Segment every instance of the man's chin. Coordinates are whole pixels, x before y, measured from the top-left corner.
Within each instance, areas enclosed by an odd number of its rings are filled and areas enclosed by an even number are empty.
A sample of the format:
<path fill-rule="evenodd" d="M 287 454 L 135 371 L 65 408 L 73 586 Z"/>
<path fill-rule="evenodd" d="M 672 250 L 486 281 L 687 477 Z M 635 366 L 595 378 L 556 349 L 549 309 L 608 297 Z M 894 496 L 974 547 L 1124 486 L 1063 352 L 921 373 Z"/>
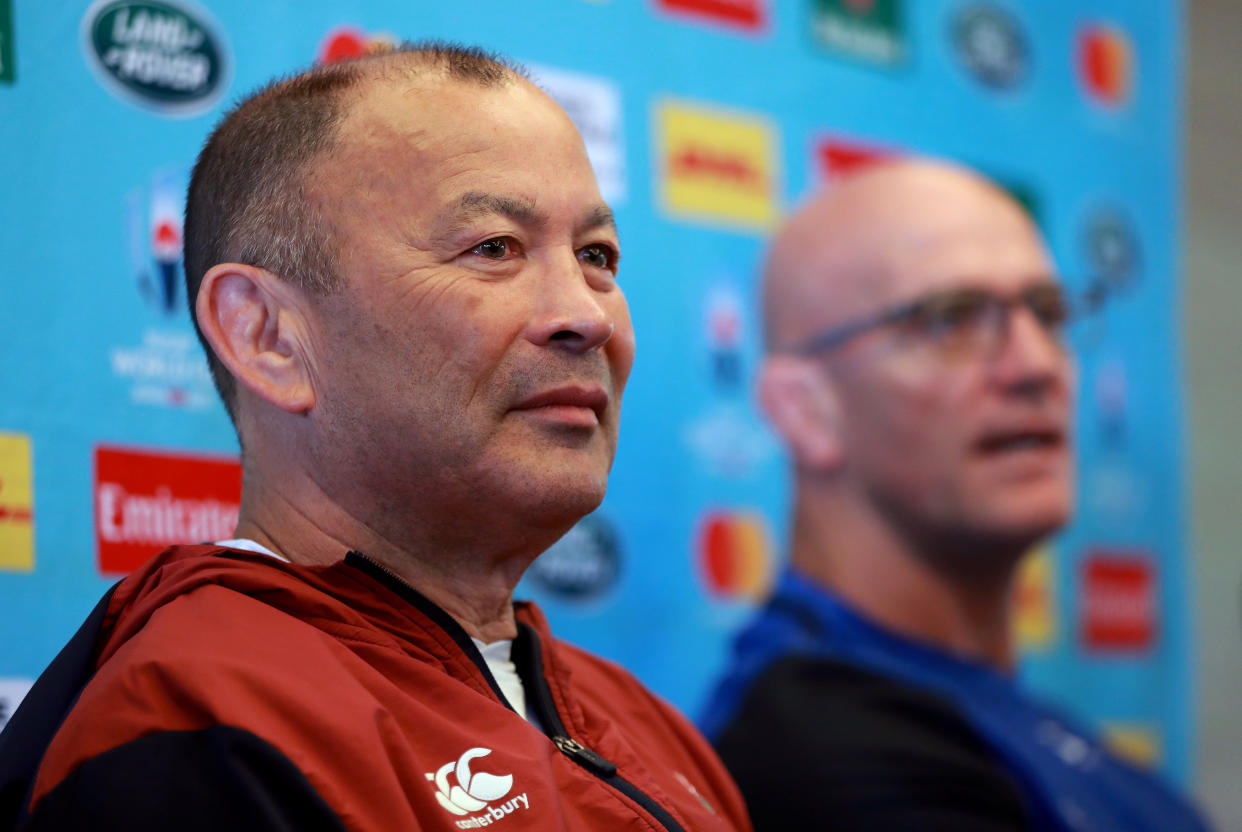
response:
<path fill-rule="evenodd" d="M 945 518 L 924 527 L 930 547 L 927 552 L 945 567 L 966 577 L 981 579 L 1005 579 L 1026 552 L 1061 529 L 1069 519 L 1069 502 L 1064 500 L 1049 499 L 1036 502 L 976 500 L 971 506 L 973 510 L 947 523 Z"/>
<path fill-rule="evenodd" d="M 1073 508 L 1072 483 L 1063 476 L 1038 478 L 1027 481 L 993 484 L 989 487 L 979 489 L 970 503 L 978 526 L 995 534 L 1017 537 L 1046 536 L 1060 529 L 1070 518 Z"/>
<path fill-rule="evenodd" d="M 1070 520 L 1070 507 L 1068 502 L 1050 501 L 1043 504 L 1027 504 L 1013 507 L 1007 511 L 1001 510 L 986 518 L 981 518 L 978 525 L 980 536 L 992 540 L 998 545 L 1021 553 L 1056 533 Z"/>
<path fill-rule="evenodd" d="M 543 549 L 550 545 L 567 533 L 584 517 L 598 508 L 602 501 L 602 497 L 590 497 L 586 495 L 577 495 L 576 499 L 564 497 L 549 501 L 531 502 L 521 508 L 521 521 L 527 530 L 546 540 Z"/>
<path fill-rule="evenodd" d="M 549 476 L 545 474 L 527 479 L 516 493 L 512 494 L 514 509 L 531 522 L 543 527 L 563 525 L 566 530 L 584 516 L 598 508 L 606 495 L 607 475 L 595 477 L 578 471 L 575 475 Z"/>
<path fill-rule="evenodd" d="M 612 459 L 612 447 L 601 439 L 577 449 L 544 442 L 510 443 L 506 453 L 482 456 L 476 465 L 473 478 L 479 498 L 486 492 L 489 503 L 518 522 L 527 522 L 543 528 L 564 523 L 566 529 L 599 506 L 606 493 Z"/>

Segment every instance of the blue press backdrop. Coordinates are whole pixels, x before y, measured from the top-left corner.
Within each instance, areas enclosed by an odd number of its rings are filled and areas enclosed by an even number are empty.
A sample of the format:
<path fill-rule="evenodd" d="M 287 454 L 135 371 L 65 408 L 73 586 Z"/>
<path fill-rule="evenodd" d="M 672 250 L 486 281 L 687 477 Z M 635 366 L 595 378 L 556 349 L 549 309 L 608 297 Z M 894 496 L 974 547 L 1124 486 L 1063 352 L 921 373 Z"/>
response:
<path fill-rule="evenodd" d="M 750 402 L 750 379 L 760 351 L 755 284 L 766 235 L 779 215 L 863 150 L 940 154 L 978 167 L 1027 198 L 1070 285 L 1108 291 L 1104 309 L 1073 336 L 1079 355 L 1080 513 L 1024 596 L 1025 673 L 1034 685 L 1183 781 L 1190 777 L 1192 636 L 1188 627 L 1178 303 L 1181 11 L 1175 0 L 1052 2 L 921 0 L 555 0 L 522 4 L 485 0 L 446 4 L 391 0 L 64 2 L 0 0 L 0 157 L 8 187 L 0 212 L 0 434 L 29 442 L 33 461 L 33 554 L 0 554 L 0 696 L 36 676 L 111 581 L 98 567 L 93 455 L 98 445 L 234 454 L 236 439 L 212 394 L 178 287 L 169 295 L 161 276 L 179 268 L 174 248 L 187 169 L 227 103 L 275 75 L 384 39 L 448 38 L 495 48 L 531 65 L 583 129 L 622 233 L 625 286 L 639 339 L 638 361 L 626 398 L 620 452 L 606 504 L 529 576 L 522 591 L 540 601 L 561 635 L 621 662 L 685 710 L 694 713 L 765 578 L 780 565 L 787 489 L 782 453 Z M 173 34 L 139 30 L 140 15 L 182 24 Z M 3 478 L 16 469 L 0 455 L 0 509 L 4 508 Z M 1112 567 L 1092 570 L 1100 551 Z"/>

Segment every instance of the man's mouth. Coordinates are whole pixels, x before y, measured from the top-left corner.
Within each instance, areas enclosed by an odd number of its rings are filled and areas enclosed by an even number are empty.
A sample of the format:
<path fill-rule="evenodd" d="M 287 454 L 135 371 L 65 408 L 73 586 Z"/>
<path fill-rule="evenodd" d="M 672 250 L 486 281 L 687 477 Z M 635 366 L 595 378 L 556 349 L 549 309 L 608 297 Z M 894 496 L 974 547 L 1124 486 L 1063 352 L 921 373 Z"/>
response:
<path fill-rule="evenodd" d="M 1064 432 L 1054 428 L 1039 428 L 1033 429 L 997 432 L 986 434 L 975 446 L 983 454 L 1001 454 L 1021 451 L 1056 450 L 1064 446 Z"/>
<path fill-rule="evenodd" d="M 588 385 L 570 384 L 539 392 L 522 400 L 512 408 L 513 411 L 572 425 L 597 426 L 603 418 L 608 406 L 609 396 L 600 385 Z"/>

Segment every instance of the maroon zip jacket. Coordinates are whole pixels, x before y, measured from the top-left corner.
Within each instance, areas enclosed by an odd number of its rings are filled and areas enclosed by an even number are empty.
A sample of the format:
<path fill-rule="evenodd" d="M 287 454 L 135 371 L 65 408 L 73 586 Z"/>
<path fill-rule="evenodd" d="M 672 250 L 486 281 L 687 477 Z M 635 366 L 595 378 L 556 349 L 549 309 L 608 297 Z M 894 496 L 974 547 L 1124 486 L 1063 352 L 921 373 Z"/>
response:
<path fill-rule="evenodd" d="M 48 747 L 34 785 L 28 829 L 88 828 L 446 830 L 499 826 L 501 830 L 749 830 L 740 794 L 710 747 L 687 721 L 624 670 L 553 638 L 540 611 L 529 602 L 515 605 L 519 629 L 513 652 L 538 729 L 511 709 L 467 634 L 451 617 L 381 566 L 355 552 L 330 567 L 298 567 L 269 557 L 210 546 L 169 548 L 119 585 L 103 619 L 95 673 Z"/>

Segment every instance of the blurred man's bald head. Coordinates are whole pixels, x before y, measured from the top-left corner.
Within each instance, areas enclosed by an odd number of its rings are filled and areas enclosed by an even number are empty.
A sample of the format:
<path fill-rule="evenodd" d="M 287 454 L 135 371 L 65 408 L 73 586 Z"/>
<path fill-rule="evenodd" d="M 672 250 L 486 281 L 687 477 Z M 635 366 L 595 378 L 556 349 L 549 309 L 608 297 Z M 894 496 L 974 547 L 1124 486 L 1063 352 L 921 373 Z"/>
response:
<path fill-rule="evenodd" d="M 785 225 L 772 243 L 765 273 L 764 302 L 765 328 L 769 349 L 784 349 L 823 329 L 948 282 L 972 277 L 968 274 L 941 274 L 935 261 L 937 246 L 954 241 L 979 249 L 980 261 L 994 263 L 1000 249 L 1019 237 L 1043 251 L 1037 230 L 1021 206 L 1009 195 L 976 173 L 949 163 L 926 160 L 907 160 L 871 165 L 806 202 Z M 954 269 L 963 268 L 960 250 L 955 258 Z"/>
<path fill-rule="evenodd" d="M 869 512 L 876 525 L 956 556 L 987 540 L 1016 555 L 1064 522 L 1071 502 L 1068 423 L 1072 370 L 1061 336 L 1063 298 L 1041 235 L 1022 207 L 1005 192 L 973 172 L 945 162 L 914 160 L 871 166 L 806 203 L 779 233 L 770 254 L 765 285 L 765 311 L 769 352 L 760 372 L 760 396 L 765 410 L 786 440 L 798 472 L 799 493 L 811 515 L 831 504 L 846 512 Z M 1039 469 L 1026 479 L 1022 460 L 1041 460 Z M 996 569 L 1009 569 L 1010 560 L 995 560 Z"/>

